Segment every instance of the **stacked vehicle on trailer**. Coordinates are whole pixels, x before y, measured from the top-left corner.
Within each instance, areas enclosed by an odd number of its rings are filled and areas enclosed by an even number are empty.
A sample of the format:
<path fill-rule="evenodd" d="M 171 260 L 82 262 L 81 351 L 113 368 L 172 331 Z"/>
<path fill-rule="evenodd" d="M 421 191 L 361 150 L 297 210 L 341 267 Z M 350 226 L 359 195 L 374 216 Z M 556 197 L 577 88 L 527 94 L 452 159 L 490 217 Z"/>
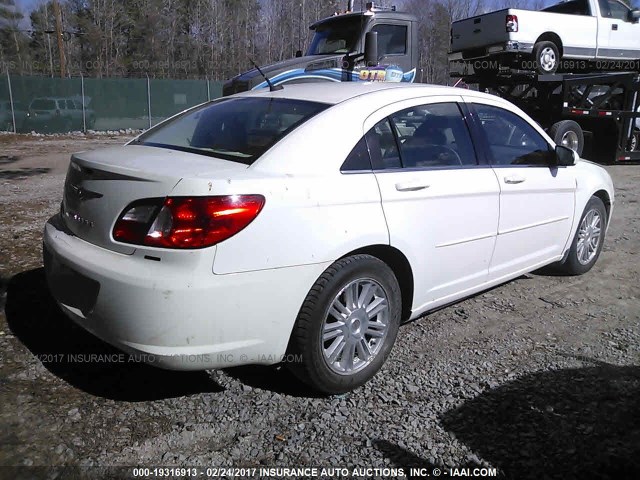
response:
<path fill-rule="evenodd" d="M 569 0 L 536 12 L 524 10 L 506 9 L 454 22 L 451 31 L 451 50 L 449 58 L 452 65 L 452 76 L 462 77 L 466 83 L 478 84 L 480 88 L 512 101 L 523 109 L 548 131 L 556 143 L 568 146 L 583 156 L 600 161 L 621 161 L 640 160 L 640 9 L 632 9 L 617 0 Z"/>

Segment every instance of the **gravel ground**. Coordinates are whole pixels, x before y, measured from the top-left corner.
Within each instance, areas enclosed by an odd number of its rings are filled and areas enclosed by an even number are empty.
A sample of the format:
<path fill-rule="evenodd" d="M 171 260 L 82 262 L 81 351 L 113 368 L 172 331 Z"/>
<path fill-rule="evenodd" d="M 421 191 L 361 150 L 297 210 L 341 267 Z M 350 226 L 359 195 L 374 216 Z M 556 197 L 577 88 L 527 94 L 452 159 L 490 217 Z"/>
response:
<path fill-rule="evenodd" d="M 403 326 L 392 354 L 382 371 L 369 384 L 345 396 L 322 398 L 311 393 L 282 368 L 248 367 L 211 372 L 179 373 L 160 370 L 132 361 L 73 325 L 58 310 L 46 292 L 41 261 L 41 230 L 46 219 L 58 209 L 69 152 L 123 142 L 123 137 L 37 139 L 5 135 L 0 142 L 0 307 L 0 466 L 141 466 L 288 467 L 313 466 L 350 468 L 401 468 L 408 477 L 410 467 L 442 468 L 447 476 L 462 468 L 493 467 L 506 478 L 640 478 L 640 299 L 638 295 L 640 233 L 639 228 L 640 166 L 608 166 L 617 188 L 617 202 L 613 220 L 600 261 L 587 276 L 569 278 L 533 273 Z M 0 475 L 7 478 L 23 471 L 3 468 Z M 376 477 L 377 471 L 359 471 L 361 478 Z"/>

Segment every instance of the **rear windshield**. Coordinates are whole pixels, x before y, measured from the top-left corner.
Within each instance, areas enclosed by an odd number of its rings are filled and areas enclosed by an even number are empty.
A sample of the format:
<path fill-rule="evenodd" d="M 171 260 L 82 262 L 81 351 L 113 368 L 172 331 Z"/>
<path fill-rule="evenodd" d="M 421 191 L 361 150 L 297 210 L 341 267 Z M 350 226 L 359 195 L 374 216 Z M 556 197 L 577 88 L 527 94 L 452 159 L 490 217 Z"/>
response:
<path fill-rule="evenodd" d="M 543 11 L 551 13 L 556 13 L 578 15 L 591 15 L 590 8 L 588 0 L 573 0 L 569 1 L 566 1 L 543 9 Z"/>
<path fill-rule="evenodd" d="M 162 124 L 139 137 L 135 144 L 154 146 L 201 154 L 238 162 L 250 165 L 272 146 L 299 125 L 330 106 L 326 104 L 288 99 L 260 98 L 229 98 L 199 107 Z"/>
<path fill-rule="evenodd" d="M 31 103 L 31 108 L 35 109 L 52 110 L 56 108 L 54 101 L 49 99 L 36 99 Z"/>

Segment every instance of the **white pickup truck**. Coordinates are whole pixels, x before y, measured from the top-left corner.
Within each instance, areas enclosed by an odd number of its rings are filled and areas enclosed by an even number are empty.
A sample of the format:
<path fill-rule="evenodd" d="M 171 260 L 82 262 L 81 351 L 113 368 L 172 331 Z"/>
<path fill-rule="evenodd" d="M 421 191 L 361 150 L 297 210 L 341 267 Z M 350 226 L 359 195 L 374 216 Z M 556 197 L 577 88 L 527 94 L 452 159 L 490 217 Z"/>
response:
<path fill-rule="evenodd" d="M 451 32 L 451 52 L 449 58 L 451 62 L 462 61 L 472 64 L 477 73 L 497 70 L 500 65 L 514 66 L 527 70 L 534 70 L 542 74 L 554 73 L 560 66 L 564 70 L 577 70 L 584 64 L 595 62 L 597 70 L 640 70 L 640 9 L 632 9 L 618 0 L 569 0 L 538 11 L 506 9 L 453 22 Z"/>

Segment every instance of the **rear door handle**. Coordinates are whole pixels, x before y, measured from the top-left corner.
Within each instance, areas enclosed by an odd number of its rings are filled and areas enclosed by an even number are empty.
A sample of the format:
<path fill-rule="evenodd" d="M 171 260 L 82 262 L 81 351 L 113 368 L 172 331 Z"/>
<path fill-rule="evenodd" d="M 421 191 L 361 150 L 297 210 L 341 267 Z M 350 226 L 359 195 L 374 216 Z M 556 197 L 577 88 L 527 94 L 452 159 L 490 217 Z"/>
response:
<path fill-rule="evenodd" d="M 509 176 L 504 178 L 504 182 L 507 184 L 518 184 L 526 182 L 524 177 L 516 176 Z"/>
<path fill-rule="evenodd" d="M 426 189 L 430 187 L 430 185 L 426 184 L 422 181 L 408 181 L 396 183 L 395 187 L 397 191 L 403 192 L 407 192 L 418 191 Z"/>

